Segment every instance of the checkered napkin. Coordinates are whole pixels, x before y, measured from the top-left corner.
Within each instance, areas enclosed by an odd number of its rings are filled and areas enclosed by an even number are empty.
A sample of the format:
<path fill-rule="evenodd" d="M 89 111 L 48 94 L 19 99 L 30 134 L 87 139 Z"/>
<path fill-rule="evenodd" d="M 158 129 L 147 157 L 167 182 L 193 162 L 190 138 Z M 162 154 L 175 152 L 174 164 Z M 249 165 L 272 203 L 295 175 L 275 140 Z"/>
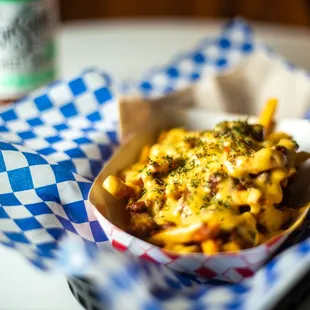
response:
<path fill-rule="evenodd" d="M 310 241 L 306 240 L 284 252 L 244 284 L 218 286 L 213 283 L 202 284 L 202 280 L 180 275 L 164 268 L 147 264 L 114 252 L 94 216 L 92 207 L 87 203 L 87 196 L 93 179 L 98 174 L 106 160 L 110 157 L 118 142 L 116 92 L 138 92 L 146 97 L 158 96 L 182 88 L 204 77 L 234 65 L 260 47 L 254 45 L 251 30 L 245 22 L 237 20 L 224 26 L 220 34 L 214 38 L 205 40 L 194 50 L 178 56 L 165 67 L 155 68 L 137 81 L 117 83 L 107 74 L 99 70 L 87 70 L 74 80 L 56 82 L 24 99 L 0 114 L 0 243 L 17 250 L 35 265 L 43 269 L 57 270 L 69 275 L 87 275 L 92 277 L 101 289 L 102 302 L 106 304 L 108 309 L 215 309 L 262 309 L 279 288 L 279 283 L 288 283 L 310 262 Z M 291 264 L 296 267 L 287 269 Z"/>
<path fill-rule="evenodd" d="M 156 97 L 169 92 L 181 89 L 203 78 L 216 74 L 233 66 L 240 62 L 244 57 L 251 54 L 254 48 L 253 36 L 252 31 L 248 24 L 240 20 L 235 20 L 224 25 L 220 34 L 213 38 L 207 38 L 199 43 L 194 50 L 180 53 L 174 57 L 166 66 L 160 67 L 155 67 L 150 70 L 139 80 L 131 85 L 138 93 L 142 94 L 146 97 Z"/>
<path fill-rule="evenodd" d="M 86 242 L 101 243 L 107 239 L 93 215 L 92 210 L 87 204 L 87 197 L 92 181 L 101 169 L 103 164 L 111 155 L 117 143 L 117 111 L 110 79 L 106 74 L 92 70 L 85 72 L 79 77 L 69 82 L 58 82 L 20 102 L 14 107 L 0 114 L 0 242 L 18 250 L 35 264 L 43 268 L 56 256 L 59 238 L 64 234 L 77 236 Z"/>

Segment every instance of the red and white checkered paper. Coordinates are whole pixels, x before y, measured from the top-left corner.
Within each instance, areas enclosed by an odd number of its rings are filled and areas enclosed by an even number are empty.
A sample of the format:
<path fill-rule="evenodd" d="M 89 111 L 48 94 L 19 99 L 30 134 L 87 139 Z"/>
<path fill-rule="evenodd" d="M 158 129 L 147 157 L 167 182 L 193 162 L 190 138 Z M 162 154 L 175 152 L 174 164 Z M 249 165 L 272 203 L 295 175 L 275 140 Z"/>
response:
<path fill-rule="evenodd" d="M 163 249 L 131 235 L 117 227 L 109 221 L 96 209 L 95 214 L 98 220 L 108 237 L 114 248 L 122 252 L 128 252 L 138 257 L 170 268 L 176 271 L 186 273 L 204 278 L 221 280 L 236 283 L 247 277 L 252 276 L 263 264 L 283 243 L 289 235 L 289 233 L 284 233 L 273 238 L 266 243 L 256 247 L 235 253 L 221 253 L 210 255 L 199 253 L 181 254 L 169 252 Z"/>

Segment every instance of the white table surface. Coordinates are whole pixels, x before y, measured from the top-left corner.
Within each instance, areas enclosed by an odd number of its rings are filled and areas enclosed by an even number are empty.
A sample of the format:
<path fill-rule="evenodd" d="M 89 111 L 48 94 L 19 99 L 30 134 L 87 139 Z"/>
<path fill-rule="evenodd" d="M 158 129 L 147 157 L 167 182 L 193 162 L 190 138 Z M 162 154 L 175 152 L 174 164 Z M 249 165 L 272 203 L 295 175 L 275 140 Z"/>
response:
<path fill-rule="evenodd" d="M 161 20 L 157 21 L 123 21 L 68 24 L 61 28 L 59 36 L 59 74 L 63 77 L 69 77 L 77 73 L 85 67 L 96 66 L 100 67 L 120 78 L 124 78 L 138 75 L 151 66 L 165 63 L 175 53 L 181 50 L 189 49 L 204 37 L 216 33 L 219 23 L 215 21 L 205 22 L 198 22 L 178 20 L 174 21 Z M 54 310 L 81 310 L 82 308 L 73 297 L 63 276 L 47 274 L 37 270 L 24 261 L 18 254 L 11 250 L 0 246 L 0 308 L 5 310 L 18 309 L 41 310 L 45 309 Z M 297 65 L 310 70 L 310 30 L 282 27 L 255 23 L 254 27 L 258 38 L 266 43 Z"/>

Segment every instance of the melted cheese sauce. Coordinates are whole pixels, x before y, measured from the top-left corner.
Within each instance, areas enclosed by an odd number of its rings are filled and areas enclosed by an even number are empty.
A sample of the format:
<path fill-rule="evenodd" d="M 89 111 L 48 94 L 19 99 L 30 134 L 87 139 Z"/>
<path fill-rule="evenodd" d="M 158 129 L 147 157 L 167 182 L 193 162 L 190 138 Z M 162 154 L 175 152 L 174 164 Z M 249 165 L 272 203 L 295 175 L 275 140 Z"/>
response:
<path fill-rule="evenodd" d="M 162 240 L 166 235 L 161 232 L 172 231 L 178 228 L 193 227 L 198 224 L 216 227 L 218 232 L 216 238 L 219 249 L 223 251 L 254 246 L 280 232 L 284 225 L 291 220 L 293 211 L 285 206 L 280 206 L 283 198 L 283 187 L 287 184 L 286 180 L 295 172 L 294 163 L 296 156 L 297 145 L 288 135 L 281 133 L 273 133 L 270 139 L 263 139 L 261 125 L 250 125 L 246 122 L 237 121 L 220 123 L 214 130 L 204 131 L 188 131 L 182 128 L 175 128 L 162 135 L 159 142 L 152 146 L 149 151 L 149 161 L 145 164 L 138 163 L 121 172 L 121 177 L 127 185 L 134 184 L 141 184 L 141 191 L 138 196 L 130 198 L 129 205 L 142 201 L 145 205 L 147 214 L 155 224 L 157 228 L 149 233 L 149 237 L 157 234 L 158 238 L 152 240 L 164 246 L 174 240 Z M 135 222 L 135 213 L 132 211 L 132 221 Z M 231 246 L 232 241 L 238 245 Z M 135 233 L 139 235 L 139 228 Z"/>

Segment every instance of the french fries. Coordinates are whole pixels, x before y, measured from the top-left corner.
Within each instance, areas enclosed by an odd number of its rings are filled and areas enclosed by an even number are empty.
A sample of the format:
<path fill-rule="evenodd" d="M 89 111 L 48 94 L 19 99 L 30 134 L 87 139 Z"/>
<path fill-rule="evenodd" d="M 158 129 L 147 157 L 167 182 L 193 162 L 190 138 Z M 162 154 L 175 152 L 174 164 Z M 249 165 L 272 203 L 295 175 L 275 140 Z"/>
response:
<path fill-rule="evenodd" d="M 130 233 L 167 250 L 180 253 L 189 253 L 200 252 L 210 255 L 223 251 L 234 252 L 261 244 L 269 236 L 283 231 L 285 225 L 292 219 L 291 208 L 281 205 L 283 198 L 283 189 L 287 186 L 289 177 L 295 173 L 297 167 L 310 158 L 310 154 L 306 152 L 296 152 L 296 143 L 287 133 L 273 132 L 275 111 L 278 103 L 277 99 L 271 98 L 267 102 L 259 118 L 259 124 L 250 124 L 246 121 L 235 121 L 222 122 L 214 130 L 196 132 L 193 140 L 193 132 L 178 128 L 161 132 L 157 142 L 154 146 L 147 145 L 143 147 L 137 163 L 122 171 L 122 179 L 112 175 L 103 182 L 103 187 L 116 199 L 128 199 L 126 210 L 130 213 L 131 219 Z M 264 138 L 262 133 L 264 127 Z"/>
<path fill-rule="evenodd" d="M 167 230 L 165 230 L 154 235 L 150 238 L 150 241 L 156 244 L 167 244 L 171 243 L 172 244 L 187 243 L 192 241 L 192 237 L 195 232 L 201 227 L 202 227 L 202 223 L 195 223 L 191 225 L 186 227 L 175 228 L 171 228 Z"/>
<path fill-rule="evenodd" d="M 161 132 L 158 139 L 158 143 L 161 143 L 163 141 L 167 134 L 167 131 L 161 131 Z"/>
<path fill-rule="evenodd" d="M 274 120 L 274 115 L 278 104 L 278 100 L 274 98 L 272 98 L 268 100 L 260 116 L 259 123 L 264 127 L 266 136 L 272 131 Z"/>
<path fill-rule="evenodd" d="M 149 145 L 145 145 L 142 150 L 140 154 L 139 163 L 141 163 L 146 164 L 148 161 L 149 157 L 150 147 Z"/>
<path fill-rule="evenodd" d="M 185 246 L 181 244 L 169 244 L 163 248 L 167 249 L 166 250 L 173 252 L 181 253 L 185 254 L 188 253 L 192 253 L 199 252 L 199 246 L 197 245 L 193 245 Z"/>
<path fill-rule="evenodd" d="M 103 183 L 103 188 L 109 192 L 114 198 L 118 199 L 129 198 L 133 190 L 132 188 L 127 185 L 119 178 L 115 176 L 111 175 L 107 177 Z"/>
<path fill-rule="evenodd" d="M 219 249 L 215 241 L 211 239 L 210 239 L 201 243 L 202 250 L 204 254 L 211 255 L 217 253 Z"/>

